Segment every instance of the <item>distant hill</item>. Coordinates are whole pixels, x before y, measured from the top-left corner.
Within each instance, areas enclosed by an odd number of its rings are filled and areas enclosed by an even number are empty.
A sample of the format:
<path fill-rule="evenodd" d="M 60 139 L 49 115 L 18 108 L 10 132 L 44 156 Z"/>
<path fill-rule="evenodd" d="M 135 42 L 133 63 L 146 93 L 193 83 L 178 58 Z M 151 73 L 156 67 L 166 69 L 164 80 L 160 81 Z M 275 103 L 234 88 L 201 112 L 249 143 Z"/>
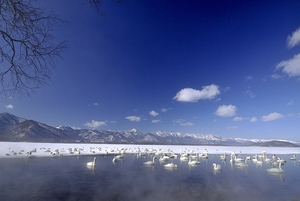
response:
<path fill-rule="evenodd" d="M 271 147 L 300 147 L 299 145 L 289 142 L 285 141 L 272 140 L 274 141 L 272 141 L 258 142 L 251 145 L 252 146 L 256 146 Z"/>
<path fill-rule="evenodd" d="M 140 132 L 135 129 L 124 131 L 97 130 L 83 129 L 75 129 L 63 126 L 53 127 L 33 120 L 29 120 L 6 113 L 0 113 L 0 141 L 47 142 L 71 142 L 100 143 L 120 143 L 143 144 L 163 144 L 210 145 L 235 146 L 270 146 L 293 147 L 298 147 L 300 143 L 299 142 L 283 140 L 266 140 L 254 139 L 232 138 L 224 138 L 218 135 L 206 134 L 196 134 L 176 132 L 163 132 L 159 131 L 151 133 L 144 133 Z"/>

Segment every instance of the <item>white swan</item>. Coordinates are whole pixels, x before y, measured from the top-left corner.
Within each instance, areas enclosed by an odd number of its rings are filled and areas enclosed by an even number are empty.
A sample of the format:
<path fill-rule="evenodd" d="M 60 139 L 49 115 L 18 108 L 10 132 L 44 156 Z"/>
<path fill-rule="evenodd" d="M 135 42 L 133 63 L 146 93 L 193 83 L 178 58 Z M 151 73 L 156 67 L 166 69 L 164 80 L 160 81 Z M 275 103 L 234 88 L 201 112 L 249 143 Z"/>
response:
<path fill-rule="evenodd" d="M 253 157 L 252 162 L 255 163 L 257 163 L 258 159 L 257 161 L 258 156 L 256 155 L 254 156 Z"/>
<path fill-rule="evenodd" d="M 92 162 L 88 162 L 87 165 L 87 166 L 92 167 L 94 167 L 96 163 L 96 158 L 95 156 Z"/>
<path fill-rule="evenodd" d="M 191 160 L 192 158 L 190 155 L 188 164 L 191 165 L 199 165 L 200 163 L 200 162 L 195 160 Z"/>
<path fill-rule="evenodd" d="M 241 162 L 235 163 L 236 166 L 241 167 L 248 167 L 247 160 L 244 161 L 246 162 Z"/>
<path fill-rule="evenodd" d="M 270 173 L 283 173 L 284 172 L 281 167 L 282 163 L 279 163 L 279 167 L 277 168 L 270 168 L 266 170 Z"/>
<path fill-rule="evenodd" d="M 201 154 L 199 154 L 199 157 L 206 159 L 208 158 L 208 151 L 209 150 L 205 149 L 205 153 Z"/>
<path fill-rule="evenodd" d="M 256 164 L 259 165 L 263 165 L 262 157 L 260 157 L 259 160 L 256 161 Z"/>
<path fill-rule="evenodd" d="M 173 163 L 167 163 L 169 164 L 165 164 L 164 167 L 169 168 L 177 168 L 177 165 Z"/>
<path fill-rule="evenodd" d="M 180 158 L 181 161 L 185 161 L 189 160 L 189 157 L 186 155 L 182 155 Z"/>
<path fill-rule="evenodd" d="M 244 162 L 244 159 L 240 158 L 236 158 L 238 157 L 234 154 L 234 158 L 235 162 L 239 163 L 240 162 Z"/>
<path fill-rule="evenodd" d="M 152 161 L 148 161 L 143 163 L 146 165 L 154 165 L 155 163 L 155 161 L 154 161 L 156 157 L 157 156 L 154 156 Z"/>
<path fill-rule="evenodd" d="M 162 157 L 158 160 L 162 161 L 166 161 L 170 159 L 169 156 L 163 155 L 165 156 L 160 156 Z"/>
<path fill-rule="evenodd" d="M 226 151 L 224 154 L 219 156 L 220 158 L 220 160 L 224 160 L 225 162 L 226 158 L 226 154 L 227 156 Z"/>
<path fill-rule="evenodd" d="M 294 155 L 289 159 L 292 160 L 296 160 L 296 155 Z"/>
<path fill-rule="evenodd" d="M 265 162 L 268 163 L 272 162 L 271 161 L 271 159 L 266 156 L 265 158 Z"/>
<path fill-rule="evenodd" d="M 221 165 L 214 163 L 213 162 L 213 166 L 214 170 L 219 171 L 221 170 Z"/>
<path fill-rule="evenodd" d="M 122 154 L 120 155 L 116 155 L 115 158 L 117 159 L 121 159 L 125 156 Z"/>
<path fill-rule="evenodd" d="M 26 161 L 28 159 L 34 159 L 38 157 L 33 155 L 32 154 L 31 152 L 27 152 L 26 159 L 25 157 Z"/>
<path fill-rule="evenodd" d="M 234 161 L 233 156 L 231 153 L 231 156 L 230 163 L 235 163 L 235 159 Z"/>

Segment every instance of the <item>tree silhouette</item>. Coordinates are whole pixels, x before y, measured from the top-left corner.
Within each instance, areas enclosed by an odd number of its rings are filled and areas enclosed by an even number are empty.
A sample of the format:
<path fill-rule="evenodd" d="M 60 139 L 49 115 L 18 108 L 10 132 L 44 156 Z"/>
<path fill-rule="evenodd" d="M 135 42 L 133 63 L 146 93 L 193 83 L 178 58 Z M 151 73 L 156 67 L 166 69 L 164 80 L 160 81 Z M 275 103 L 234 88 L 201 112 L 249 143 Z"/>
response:
<path fill-rule="evenodd" d="M 35 89 L 45 85 L 50 78 L 50 74 L 57 62 L 61 57 L 62 51 L 67 47 L 66 42 L 58 42 L 54 35 L 54 31 L 59 27 L 65 23 L 59 16 L 49 11 L 34 6 L 35 0 L 29 0 L 25 1 L 21 0 L 1 0 L 0 3 L 0 65 L 0 81 L 1 87 L 0 92 L 2 95 L 9 96 L 17 93 L 23 95 L 30 95 Z"/>

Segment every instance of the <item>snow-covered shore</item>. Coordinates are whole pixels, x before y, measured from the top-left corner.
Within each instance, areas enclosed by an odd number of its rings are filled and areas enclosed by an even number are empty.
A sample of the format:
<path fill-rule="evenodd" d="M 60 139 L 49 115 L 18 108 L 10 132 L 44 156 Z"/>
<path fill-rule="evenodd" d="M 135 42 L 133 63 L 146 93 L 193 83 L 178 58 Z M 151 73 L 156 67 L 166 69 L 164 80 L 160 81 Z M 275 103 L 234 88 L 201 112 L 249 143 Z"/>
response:
<path fill-rule="evenodd" d="M 202 153 L 206 151 L 210 154 L 219 154 L 230 153 L 234 152 L 240 154 L 258 154 L 264 151 L 268 154 L 300 154 L 300 148 L 284 147 L 254 147 L 220 146 L 198 146 L 176 145 L 147 145 L 125 144 L 95 144 L 73 143 L 75 144 L 67 143 L 41 143 L 19 142 L 0 142 L 0 158 L 5 158 L 26 157 L 27 152 L 31 152 L 33 156 L 42 157 L 49 157 L 57 155 L 57 154 L 65 156 L 78 155 L 90 155 L 113 154 L 118 154 L 122 152 L 129 153 L 134 153 L 143 152 L 146 150 L 153 151 L 158 151 L 162 152 L 167 153 L 171 151 L 175 153 L 181 153 L 182 150 L 188 153 Z"/>

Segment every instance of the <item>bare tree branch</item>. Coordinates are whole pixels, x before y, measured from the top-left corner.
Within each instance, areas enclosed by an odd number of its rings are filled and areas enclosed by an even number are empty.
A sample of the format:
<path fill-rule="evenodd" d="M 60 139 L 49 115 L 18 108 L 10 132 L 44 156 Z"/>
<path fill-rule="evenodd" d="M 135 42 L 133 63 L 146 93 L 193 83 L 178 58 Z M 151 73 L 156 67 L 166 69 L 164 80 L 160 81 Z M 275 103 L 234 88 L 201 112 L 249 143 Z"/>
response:
<path fill-rule="evenodd" d="M 103 0 L 85 0 L 84 4 L 86 4 L 95 10 L 97 14 L 99 14 L 101 16 L 105 16 L 105 12 L 102 11 L 101 8 Z M 121 0 L 112 0 L 118 3 L 120 3 L 123 1 Z"/>
<path fill-rule="evenodd" d="M 61 57 L 62 51 L 67 47 L 65 42 L 57 42 L 57 41 L 53 34 L 56 28 L 62 26 L 65 22 L 59 18 L 59 16 L 40 8 L 34 7 L 35 0 L 0 0 L 0 81 L 2 89 L 0 89 L 0 93 L 6 95 L 12 95 L 16 93 L 24 95 L 30 95 L 35 89 L 45 85 L 50 78 L 51 70 L 55 67 L 57 62 Z"/>

